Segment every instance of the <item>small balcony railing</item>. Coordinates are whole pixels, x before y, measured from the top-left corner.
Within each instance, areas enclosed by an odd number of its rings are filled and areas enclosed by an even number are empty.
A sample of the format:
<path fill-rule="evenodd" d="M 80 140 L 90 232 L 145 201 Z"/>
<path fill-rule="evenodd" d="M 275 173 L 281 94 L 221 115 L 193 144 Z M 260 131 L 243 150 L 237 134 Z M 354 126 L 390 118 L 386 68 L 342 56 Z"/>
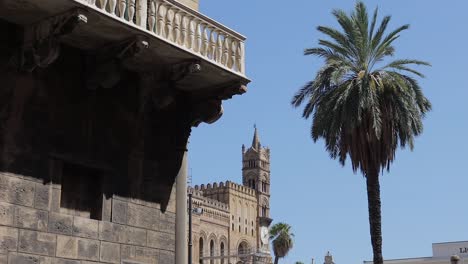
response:
<path fill-rule="evenodd" d="M 196 11 L 191 9 L 180 3 L 174 0 L 73 0 L 73 1 L 84 4 L 94 9 L 114 17 L 181 48 L 235 73 L 245 77 L 245 54 L 244 45 L 245 37 Z"/>

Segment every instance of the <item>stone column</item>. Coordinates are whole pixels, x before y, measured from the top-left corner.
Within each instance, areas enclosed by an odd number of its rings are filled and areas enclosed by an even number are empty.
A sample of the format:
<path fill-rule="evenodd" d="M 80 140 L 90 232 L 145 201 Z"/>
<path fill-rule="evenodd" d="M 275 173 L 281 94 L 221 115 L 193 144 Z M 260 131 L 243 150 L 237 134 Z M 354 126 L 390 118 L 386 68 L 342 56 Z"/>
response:
<path fill-rule="evenodd" d="M 188 250 L 187 237 L 187 199 L 187 173 L 188 169 L 187 154 L 187 149 L 184 149 L 184 154 L 182 162 L 176 180 L 176 223 L 175 260 L 175 264 L 187 264 L 188 259 L 187 248 Z"/>

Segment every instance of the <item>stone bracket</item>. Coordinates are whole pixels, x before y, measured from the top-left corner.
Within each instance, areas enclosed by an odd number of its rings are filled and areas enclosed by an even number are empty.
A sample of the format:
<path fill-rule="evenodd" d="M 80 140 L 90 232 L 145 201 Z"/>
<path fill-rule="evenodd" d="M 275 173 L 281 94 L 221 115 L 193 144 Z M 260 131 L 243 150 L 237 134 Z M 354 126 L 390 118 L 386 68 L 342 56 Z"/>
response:
<path fill-rule="evenodd" d="M 87 18 L 80 9 L 73 9 L 73 10 L 45 19 L 39 22 L 25 27 L 24 29 L 23 40 L 19 60 L 19 68 L 24 71 L 31 72 L 37 67 L 44 68 L 53 63 L 58 57 L 60 53 L 60 38 L 72 32 L 78 25 L 87 23 Z"/>
<path fill-rule="evenodd" d="M 171 70 L 170 79 L 175 82 L 180 81 L 188 76 L 192 74 L 195 74 L 201 71 L 202 71 L 201 61 L 199 60 L 188 60 L 183 62 L 172 65 Z"/>
<path fill-rule="evenodd" d="M 126 69 L 137 72 L 141 71 L 137 68 L 132 68 L 138 58 L 142 56 L 144 52 L 149 46 L 148 40 L 142 36 L 136 36 L 129 39 L 126 39 L 120 42 L 111 44 L 100 49 L 87 56 L 87 80 L 86 87 L 91 90 L 94 90 L 100 87 L 103 88 L 110 88 L 117 84 L 120 80 L 123 70 Z"/>

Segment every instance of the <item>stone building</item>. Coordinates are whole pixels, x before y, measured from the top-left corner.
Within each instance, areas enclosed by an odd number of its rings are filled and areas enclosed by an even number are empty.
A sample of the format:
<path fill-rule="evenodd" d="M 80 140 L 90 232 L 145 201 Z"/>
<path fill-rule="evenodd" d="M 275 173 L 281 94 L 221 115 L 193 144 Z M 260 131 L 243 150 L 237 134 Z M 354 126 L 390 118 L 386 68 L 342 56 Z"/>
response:
<path fill-rule="evenodd" d="M 213 123 L 222 115 L 222 101 L 245 92 L 248 81 L 244 73 L 244 36 L 197 12 L 198 0 L 0 0 L 0 264 L 96 264 L 100 263 L 145 264 L 187 263 L 187 235 L 185 230 L 187 217 L 186 148 L 191 129 L 202 122 Z"/>
<path fill-rule="evenodd" d="M 193 264 L 199 263 L 212 264 L 245 263 L 271 263 L 271 255 L 269 247 L 269 236 L 268 227 L 272 220 L 270 216 L 270 149 L 261 146 L 256 127 L 255 130 L 252 145 L 247 149 L 242 145 L 242 185 L 230 181 L 218 183 L 198 185 L 194 187 L 192 202 L 194 208 L 201 208 L 202 214 L 193 214 L 192 232 L 193 244 Z"/>

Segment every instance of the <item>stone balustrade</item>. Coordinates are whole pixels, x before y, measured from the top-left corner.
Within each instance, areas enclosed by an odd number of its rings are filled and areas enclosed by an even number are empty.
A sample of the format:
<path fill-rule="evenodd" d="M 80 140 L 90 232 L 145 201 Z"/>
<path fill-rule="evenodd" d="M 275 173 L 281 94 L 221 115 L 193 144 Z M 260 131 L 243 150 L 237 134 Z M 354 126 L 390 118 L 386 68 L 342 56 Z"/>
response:
<path fill-rule="evenodd" d="M 74 0 L 86 4 L 92 7 L 131 24 L 156 36 L 172 44 L 189 51 L 211 62 L 243 76 L 245 75 L 245 54 L 244 45 L 245 37 L 196 11 L 187 7 L 180 3 L 174 0 Z"/>

